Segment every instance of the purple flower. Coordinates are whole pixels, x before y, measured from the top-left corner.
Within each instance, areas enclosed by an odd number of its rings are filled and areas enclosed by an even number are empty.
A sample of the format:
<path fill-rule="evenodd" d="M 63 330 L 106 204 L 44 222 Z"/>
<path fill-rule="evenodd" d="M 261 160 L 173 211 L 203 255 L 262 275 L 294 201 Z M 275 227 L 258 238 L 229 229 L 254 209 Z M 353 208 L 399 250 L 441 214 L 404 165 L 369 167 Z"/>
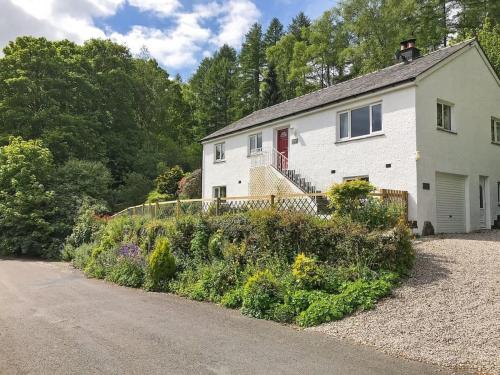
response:
<path fill-rule="evenodd" d="M 136 258 L 140 257 L 141 253 L 140 252 L 140 248 L 135 244 L 124 244 L 119 250 L 119 256 L 130 258 Z"/>

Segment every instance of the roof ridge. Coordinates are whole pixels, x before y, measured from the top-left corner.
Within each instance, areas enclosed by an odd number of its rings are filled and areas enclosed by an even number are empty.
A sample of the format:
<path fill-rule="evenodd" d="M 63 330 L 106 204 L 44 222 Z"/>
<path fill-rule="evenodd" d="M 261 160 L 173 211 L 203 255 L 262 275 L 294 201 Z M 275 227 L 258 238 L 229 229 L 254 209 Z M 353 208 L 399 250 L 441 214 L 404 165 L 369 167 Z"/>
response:
<path fill-rule="evenodd" d="M 417 59 L 407 62 L 399 62 L 377 70 L 313 91 L 255 111 L 212 133 L 201 140 L 202 141 L 236 132 L 277 119 L 282 118 L 314 108 L 320 105 L 324 105 L 348 98 L 347 94 L 356 95 L 366 92 L 357 81 L 371 83 L 371 90 L 376 90 L 384 87 L 384 81 L 391 85 L 404 82 L 415 78 L 433 66 L 453 55 L 467 46 L 471 46 L 477 38 L 471 38 L 460 42 L 429 52 Z M 427 58 L 439 52 L 436 58 Z"/>
<path fill-rule="evenodd" d="M 302 98 L 306 96 L 310 95 L 329 89 L 331 89 L 339 85 L 347 82 L 351 82 L 382 71 L 401 65 L 407 65 L 403 62 L 399 62 L 380 69 L 357 76 L 347 80 L 339 82 L 329 86 L 318 89 L 313 91 L 281 102 L 258 110 L 253 112 L 246 116 L 236 121 L 239 121 L 255 113 L 272 108 L 279 105 Z M 473 41 L 477 38 L 474 37 L 455 44 L 444 47 L 431 51 L 426 54 L 419 57 L 422 58 L 430 55 L 434 53 L 442 51 L 460 44 L 465 44 L 469 42 Z"/>

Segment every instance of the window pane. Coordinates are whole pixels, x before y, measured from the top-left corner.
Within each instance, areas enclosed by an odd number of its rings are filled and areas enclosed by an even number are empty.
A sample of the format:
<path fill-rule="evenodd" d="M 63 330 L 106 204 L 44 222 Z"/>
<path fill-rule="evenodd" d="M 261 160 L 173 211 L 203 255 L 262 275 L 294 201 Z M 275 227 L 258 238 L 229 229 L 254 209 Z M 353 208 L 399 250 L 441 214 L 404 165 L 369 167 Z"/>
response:
<path fill-rule="evenodd" d="M 253 153 L 251 152 L 255 151 L 256 146 L 255 141 L 256 143 L 256 138 L 253 134 L 251 137 L 250 135 L 250 152 Z"/>
<path fill-rule="evenodd" d="M 494 142 L 495 142 L 496 139 L 495 134 L 495 120 L 493 119 L 491 119 L 491 141 Z"/>
<path fill-rule="evenodd" d="M 370 112 L 370 107 L 369 106 L 353 110 L 352 109 L 351 116 L 351 137 L 355 137 L 370 134 L 370 120 L 369 116 Z"/>
<path fill-rule="evenodd" d="M 257 147 L 260 151 L 262 148 L 262 134 L 260 133 L 258 134 L 257 135 Z"/>
<path fill-rule="evenodd" d="M 221 186 L 223 187 L 220 187 L 219 193 L 219 197 L 221 198 L 225 198 L 226 196 L 226 186 Z"/>
<path fill-rule="evenodd" d="M 377 104 L 377 105 L 372 106 L 372 132 L 381 131 L 382 129 L 382 119 L 381 108 L 381 104 Z"/>
<path fill-rule="evenodd" d="M 500 122 L 496 122 L 496 141 L 499 142 L 500 142 Z"/>
<path fill-rule="evenodd" d="M 219 146 L 221 145 L 216 145 L 215 148 L 215 158 L 216 160 L 220 160 L 220 148 Z"/>
<path fill-rule="evenodd" d="M 442 116 L 442 104 L 438 103 L 437 104 L 437 126 L 439 127 L 443 127 Z"/>
<path fill-rule="evenodd" d="M 224 160 L 225 158 L 225 144 L 221 144 L 220 147 L 221 145 L 221 160 Z"/>
<path fill-rule="evenodd" d="M 450 130 L 451 130 L 451 107 L 447 105 L 443 105 L 443 125 L 445 129 Z"/>
<path fill-rule="evenodd" d="M 344 138 L 348 137 L 348 114 L 347 112 L 345 113 L 341 113 L 340 116 L 340 133 L 339 138 Z"/>

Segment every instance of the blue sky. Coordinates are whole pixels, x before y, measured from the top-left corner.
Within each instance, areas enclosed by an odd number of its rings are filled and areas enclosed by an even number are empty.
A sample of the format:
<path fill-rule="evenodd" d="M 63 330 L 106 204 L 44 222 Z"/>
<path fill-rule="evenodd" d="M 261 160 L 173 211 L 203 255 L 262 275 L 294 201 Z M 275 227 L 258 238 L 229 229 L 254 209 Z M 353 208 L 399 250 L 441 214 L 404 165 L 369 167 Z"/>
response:
<path fill-rule="evenodd" d="M 286 26 L 297 13 L 302 10 L 313 19 L 335 5 L 336 0 L 210 0 L 206 1 L 194 0 L 6 0 L 0 0 L 0 13 L 2 17 L 0 24 L 0 44 L 2 48 L 9 41 L 20 35 L 44 36 L 52 40 L 66 38 L 81 44 L 84 40 L 94 37 L 109 38 L 126 45 L 136 54 L 145 46 L 151 55 L 172 75 L 179 73 L 186 79 L 192 74 L 200 60 L 225 43 L 238 49 L 245 33 L 253 22 L 260 22 L 266 28 L 270 20 L 276 16 Z"/>

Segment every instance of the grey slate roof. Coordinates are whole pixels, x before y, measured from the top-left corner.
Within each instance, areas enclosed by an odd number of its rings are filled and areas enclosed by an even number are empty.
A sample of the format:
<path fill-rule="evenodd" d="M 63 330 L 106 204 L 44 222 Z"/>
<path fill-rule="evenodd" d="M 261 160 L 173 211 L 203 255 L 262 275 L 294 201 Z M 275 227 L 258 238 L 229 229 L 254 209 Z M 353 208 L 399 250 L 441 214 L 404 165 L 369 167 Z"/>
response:
<path fill-rule="evenodd" d="M 352 79 L 266 108 L 256 111 L 245 117 L 205 137 L 201 141 L 206 141 L 221 136 L 230 134 L 303 112 L 314 109 L 350 98 L 414 80 L 419 75 L 423 73 L 461 49 L 474 43 L 474 38 L 455 45 L 435 51 L 407 63 L 399 63 L 375 72 Z"/>

